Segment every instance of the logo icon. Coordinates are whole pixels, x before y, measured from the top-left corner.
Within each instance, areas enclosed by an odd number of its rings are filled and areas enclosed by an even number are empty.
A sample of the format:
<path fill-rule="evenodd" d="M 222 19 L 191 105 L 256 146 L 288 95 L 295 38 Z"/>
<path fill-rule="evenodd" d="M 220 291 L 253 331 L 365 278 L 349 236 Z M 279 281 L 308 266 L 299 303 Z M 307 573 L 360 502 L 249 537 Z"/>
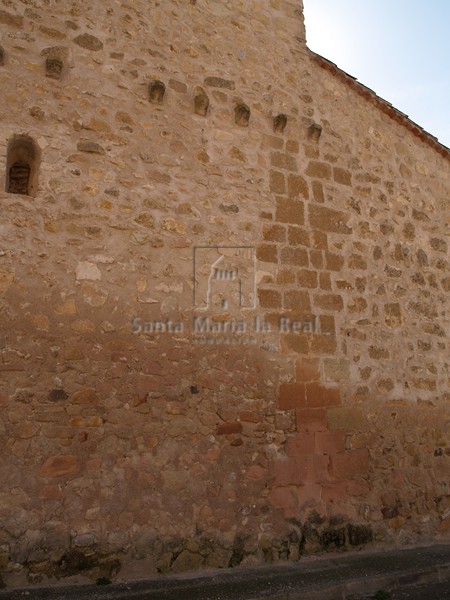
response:
<path fill-rule="evenodd" d="M 255 249 L 250 246 L 194 246 L 193 267 L 194 291 L 194 307 L 200 310 L 216 310 L 251 309 L 256 308 L 256 256 Z"/>

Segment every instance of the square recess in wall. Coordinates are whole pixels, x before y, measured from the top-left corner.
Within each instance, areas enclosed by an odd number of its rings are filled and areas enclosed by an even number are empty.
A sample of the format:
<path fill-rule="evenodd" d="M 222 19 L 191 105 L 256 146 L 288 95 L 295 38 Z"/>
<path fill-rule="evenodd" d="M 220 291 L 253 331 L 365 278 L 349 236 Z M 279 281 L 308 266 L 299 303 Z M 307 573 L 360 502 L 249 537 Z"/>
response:
<path fill-rule="evenodd" d="M 252 309 L 256 308 L 256 252 L 253 246 L 196 246 L 193 253 L 193 299 L 195 308 L 201 310 L 229 310 Z"/>

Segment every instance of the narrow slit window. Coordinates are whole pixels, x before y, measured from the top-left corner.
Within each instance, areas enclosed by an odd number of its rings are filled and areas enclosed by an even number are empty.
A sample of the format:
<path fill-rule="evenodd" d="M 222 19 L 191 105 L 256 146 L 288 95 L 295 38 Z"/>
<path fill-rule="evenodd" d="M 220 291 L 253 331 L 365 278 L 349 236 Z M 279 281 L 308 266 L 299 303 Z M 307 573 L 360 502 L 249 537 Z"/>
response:
<path fill-rule="evenodd" d="M 6 180 L 6 193 L 27 195 L 34 197 L 37 191 L 40 153 L 39 149 L 35 142 L 28 135 L 19 135 L 14 137 L 8 142 L 7 157 Z"/>

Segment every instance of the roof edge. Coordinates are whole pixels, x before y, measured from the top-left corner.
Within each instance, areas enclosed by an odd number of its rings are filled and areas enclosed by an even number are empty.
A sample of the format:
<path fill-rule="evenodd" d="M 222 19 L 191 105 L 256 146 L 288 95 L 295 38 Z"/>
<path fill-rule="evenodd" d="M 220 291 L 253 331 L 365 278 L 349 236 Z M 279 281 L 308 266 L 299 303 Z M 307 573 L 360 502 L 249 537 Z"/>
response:
<path fill-rule="evenodd" d="M 375 92 L 341 69 L 329 60 L 316 53 L 308 48 L 314 62 L 322 68 L 334 75 L 340 80 L 353 89 L 361 96 L 376 106 L 385 114 L 408 129 L 413 134 L 436 151 L 443 157 L 450 161 L 450 149 L 440 142 L 436 137 L 429 133 L 390 103 L 379 96 Z"/>

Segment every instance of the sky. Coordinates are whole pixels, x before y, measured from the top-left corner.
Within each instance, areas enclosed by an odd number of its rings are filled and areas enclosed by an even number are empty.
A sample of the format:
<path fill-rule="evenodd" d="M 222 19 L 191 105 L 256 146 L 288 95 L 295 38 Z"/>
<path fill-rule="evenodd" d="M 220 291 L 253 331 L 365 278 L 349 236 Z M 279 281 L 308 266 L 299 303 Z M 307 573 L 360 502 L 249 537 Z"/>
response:
<path fill-rule="evenodd" d="M 446 146 L 450 146 L 450 0 L 304 0 L 307 43 L 310 49 L 327 58 L 403 112 Z"/>

